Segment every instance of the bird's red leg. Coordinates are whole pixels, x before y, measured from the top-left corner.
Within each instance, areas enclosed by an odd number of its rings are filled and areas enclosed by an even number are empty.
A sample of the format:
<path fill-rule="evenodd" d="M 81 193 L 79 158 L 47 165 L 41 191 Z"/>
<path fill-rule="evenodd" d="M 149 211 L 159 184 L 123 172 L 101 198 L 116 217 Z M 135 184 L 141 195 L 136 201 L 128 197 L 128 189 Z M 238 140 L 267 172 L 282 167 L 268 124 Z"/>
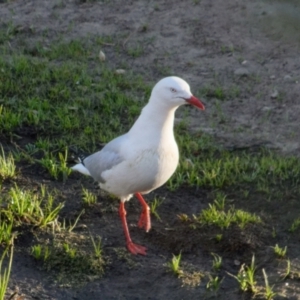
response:
<path fill-rule="evenodd" d="M 136 193 L 135 196 L 137 197 L 140 202 L 142 206 L 142 210 L 138 224 L 138 225 L 140 228 L 144 228 L 147 233 L 151 228 L 151 227 L 150 208 L 140 193 Z"/>
<path fill-rule="evenodd" d="M 136 255 L 137 254 L 146 255 L 146 252 L 147 248 L 143 246 L 136 244 L 133 243 L 130 236 L 127 223 L 126 216 L 126 212 L 124 204 L 121 200 L 119 210 L 119 214 L 121 219 L 125 235 L 127 248 L 131 253 Z"/>

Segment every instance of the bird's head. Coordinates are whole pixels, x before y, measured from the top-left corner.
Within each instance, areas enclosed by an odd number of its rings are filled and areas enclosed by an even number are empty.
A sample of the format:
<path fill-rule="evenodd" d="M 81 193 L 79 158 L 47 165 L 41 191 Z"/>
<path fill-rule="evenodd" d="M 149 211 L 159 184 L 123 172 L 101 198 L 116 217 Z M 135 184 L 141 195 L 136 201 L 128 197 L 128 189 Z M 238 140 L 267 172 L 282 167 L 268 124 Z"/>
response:
<path fill-rule="evenodd" d="M 193 95 L 190 90 L 190 87 L 187 82 L 178 77 L 172 76 L 171 77 L 167 77 L 160 80 L 154 87 L 151 94 L 151 101 L 160 102 L 160 103 L 170 107 L 177 107 L 186 104 L 190 104 L 195 106 L 202 110 L 206 109 L 205 108 L 202 102 Z"/>

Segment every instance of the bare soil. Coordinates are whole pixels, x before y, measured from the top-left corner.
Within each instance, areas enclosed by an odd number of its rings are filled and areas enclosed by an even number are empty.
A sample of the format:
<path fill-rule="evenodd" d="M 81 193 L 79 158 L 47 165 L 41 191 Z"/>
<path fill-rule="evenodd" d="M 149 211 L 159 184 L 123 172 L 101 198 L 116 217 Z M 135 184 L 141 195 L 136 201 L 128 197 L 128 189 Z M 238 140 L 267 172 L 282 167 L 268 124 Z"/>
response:
<path fill-rule="evenodd" d="M 187 80 L 191 85 L 193 93 L 201 98 L 202 91 L 207 110 L 202 114 L 191 110 L 190 124 L 191 130 L 202 130 L 214 136 L 228 148 L 233 149 L 266 145 L 288 154 L 298 155 L 300 137 L 299 124 L 300 105 L 298 99 L 300 92 L 300 63 L 299 56 L 300 4 L 296 1 L 282 1 L 194 0 L 123 1 L 35 0 L 0 1 L 0 20 L 2 28 L 13 22 L 29 42 L 43 39 L 45 47 L 58 37 L 67 40 L 97 36 L 117 36 L 122 46 L 127 49 L 142 49 L 142 53 L 136 57 L 125 56 L 122 52 L 118 53 L 109 44 L 103 47 L 108 62 L 117 69 L 126 67 L 130 71 L 140 74 L 152 83 L 167 75 L 174 74 Z M 220 243 L 213 242 L 214 230 L 196 231 L 178 221 L 176 215 L 180 213 L 191 215 L 200 212 L 211 199 L 211 192 L 183 187 L 179 190 L 171 193 L 162 187 L 147 198 L 152 200 L 156 194 L 165 199 L 159 211 L 162 222 L 153 217 L 152 230 L 147 234 L 137 228 L 136 224 L 139 212 L 139 204 L 134 200 L 127 203 L 129 224 L 132 236 L 135 241 L 148 247 L 148 253 L 146 257 L 128 255 L 124 248 L 124 237 L 117 213 L 118 201 L 114 202 L 100 195 L 98 205 L 83 216 L 77 229 L 85 235 L 89 232 L 102 237 L 106 254 L 111 258 L 103 277 L 81 285 L 62 285 L 54 279 L 52 274 L 41 269 L 29 254 L 30 248 L 36 237 L 30 230 L 18 238 L 9 291 L 10 296 L 15 292 L 25 297 L 16 299 L 203 299 L 214 297 L 218 299 L 251 299 L 250 295 L 237 292 L 238 284 L 226 272 L 236 274 L 242 262 L 249 264 L 252 252 L 256 252 L 258 266 L 266 266 L 269 276 L 281 263 L 274 260 L 273 250 L 265 246 L 272 244 L 271 237 L 262 230 L 252 226 L 245 231 L 235 228 L 229 229 Z M 218 276 L 225 278 L 217 295 L 208 292 L 205 287 L 206 282 L 202 280 L 199 285 L 188 284 L 169 273 L 165 265 L 180 250 L 183 254 L 185 267 L 191 274 L 195 271 L 210 272 L 212 263 L 211 252 L 219 253 L 223 258 L 223 266 Z M 81 209 L 80 196 L 81 183 L 93 189 L 92 182 L 73 173 L 64 188 L 68 199 L 63 212 L 70 218 L 76 218 Z M 281 286 L 279 299 L 300 299 L 300 286 L 293 282 Z M 43 174 L 27 168 L 28 185 L 39 185 L 42 181 L 53 187 L 59 184 L 45 178 Z M 300 244 L 289 244 L 289 239 L 285 232 L 279 232 L 280 239 L 290 248 L 289 257 L 295 263 L 299 261 Z M 258 198 L 256 203 L 240 203 L 236 200 L 235 205 L 254 212 L 267 210 Z M 214 98 L 214 88 L 222 86 L 224 96 L 222 100 Z M 299 210 L 299 204 L 294 202 L 286 205 L 286 213 Z M 282 213 L 280 207 L 270 207 L 278 214 Z"/>

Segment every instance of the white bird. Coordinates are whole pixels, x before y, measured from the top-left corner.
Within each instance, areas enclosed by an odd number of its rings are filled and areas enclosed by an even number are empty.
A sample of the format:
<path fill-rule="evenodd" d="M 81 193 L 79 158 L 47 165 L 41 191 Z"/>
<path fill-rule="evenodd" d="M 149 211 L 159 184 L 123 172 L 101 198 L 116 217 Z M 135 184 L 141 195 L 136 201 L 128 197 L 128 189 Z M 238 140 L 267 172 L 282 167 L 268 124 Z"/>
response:
<path fill-rule="evenodd" d="M 142 210 L 138 224 L 139 228 L 144 228 L 147 232 L 151 229 L 150 210 L 142 195 L 148 193 L 164 184 L 172 175 L 176 170 L 179 160 L 179 153 L 173 130 L 175 112 L 178 107 L 185 104 L 190 104 L 195 106 L 202 110 L 205 109 L 201 101 L 192 95 L 188 83 L 179 77 L 166 77 L 158 82 L 153 89 L 148 103 L 142 110 L 141 114 L 128 132 L 112 140 L 100 151 L 80 160 L 72 169 L 94 178 L 99 184 L 102 189 L 116 196 L 120 199 L 119 213 L 122 223 L 125 235 L 127 248 L 131 253 L 145 255 L 147 249 L 143 246 L 133 243 L 130 236 L 126 219 L 126 212 L 124 204 L 127 201 L 135 194 L 142 206 Z"/>

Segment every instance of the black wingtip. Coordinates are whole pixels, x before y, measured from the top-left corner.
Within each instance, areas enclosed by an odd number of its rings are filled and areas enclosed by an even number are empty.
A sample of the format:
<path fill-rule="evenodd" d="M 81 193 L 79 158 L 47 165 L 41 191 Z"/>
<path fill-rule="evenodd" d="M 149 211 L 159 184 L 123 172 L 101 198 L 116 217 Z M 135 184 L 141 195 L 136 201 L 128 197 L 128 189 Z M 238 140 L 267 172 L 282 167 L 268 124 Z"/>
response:
<path fill-rule="evenodd" d="M 84 153 L 77 149 L 79 148 L 71 146 L 70 145 L 69 150 L 72 154 L 73 161 L 74 160 L 78 163 L 82 163 L 80 164 L 84 165 L 84 160 L 89 154 Z"/>
<path fill-rule="evenodd" d="M 78 159 L 81 164 L 85 166 L 84 163 L 84 159 L 88 156 L 82 153 L 81 152 L 78 156 Z"/>

